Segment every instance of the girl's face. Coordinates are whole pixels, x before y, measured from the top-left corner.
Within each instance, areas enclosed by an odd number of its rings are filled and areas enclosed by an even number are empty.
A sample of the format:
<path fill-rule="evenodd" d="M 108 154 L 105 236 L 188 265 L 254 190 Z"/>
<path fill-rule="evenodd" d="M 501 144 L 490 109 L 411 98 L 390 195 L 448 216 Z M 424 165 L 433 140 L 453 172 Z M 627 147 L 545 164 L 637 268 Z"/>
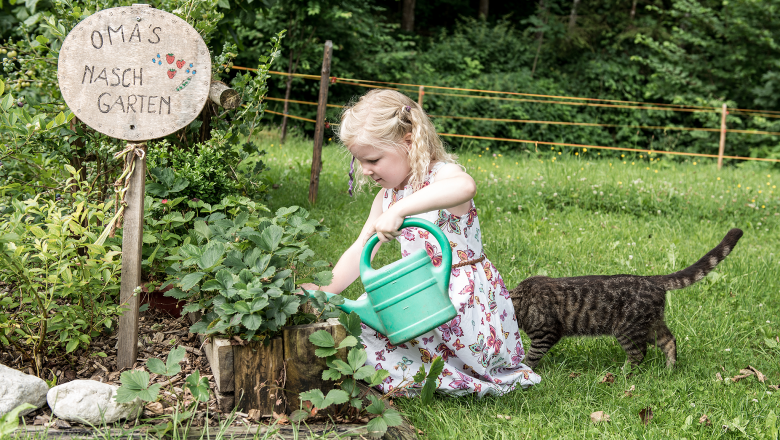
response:
<path fill-rule="evenodd" d="M 408 182 L 411 175 L 411 168 L 408 162 L 408 154 L 407 150 L 400 148 L 386 149 L 378 149 L 371 145 L 362 144 L 351 146 L 350 151 L 359 162 L 362 168 L 363 175 L 368 176 L 385 189 L 395 188 L 401 190 Z"/>

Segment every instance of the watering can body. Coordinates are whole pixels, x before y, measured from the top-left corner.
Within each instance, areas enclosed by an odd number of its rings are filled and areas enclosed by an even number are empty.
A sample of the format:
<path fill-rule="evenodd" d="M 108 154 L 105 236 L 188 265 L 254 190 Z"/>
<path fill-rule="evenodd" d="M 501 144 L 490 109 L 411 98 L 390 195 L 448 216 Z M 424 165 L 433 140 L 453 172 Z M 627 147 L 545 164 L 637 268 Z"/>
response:
<path fill-rule="evenodd" d="M 449 297 L 449 282 L 452 256 L 449 241 L 441 230 L 432 223 L 418 218 L 406 218 L 400 228 L 419 227 L 427 230 L 436 238 L 442 251 L 442 264 L 436 268 L 425 250 L 419 250 L 400 260 L 376 270 L 372 269 L 370 265 L 371 253 L 379 240 L 376 235 L 372 236 L 365 245 L 360 260 L 361 279 L 368 295 L 356 301 L 347 301 L 339 307 L 347 312 L 355 311 L 366 325 L 387 336 L 392 345 L 400 344 L 426 333 L 452 319 L 458 314 Z"/>

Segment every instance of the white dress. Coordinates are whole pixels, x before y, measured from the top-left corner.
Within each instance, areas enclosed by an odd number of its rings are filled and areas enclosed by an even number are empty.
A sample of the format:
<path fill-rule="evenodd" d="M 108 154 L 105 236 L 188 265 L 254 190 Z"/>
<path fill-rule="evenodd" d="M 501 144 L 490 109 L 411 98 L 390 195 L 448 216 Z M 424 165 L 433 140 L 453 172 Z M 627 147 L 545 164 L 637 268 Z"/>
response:
<path fill-rule="evenodd" d="M 423 363 L 427 372 L 433 358 L 441 355 L 446 365 L 438 380 L 437 390 L 454 396 L 475 393 L 481 397 L 487 394 L 500 395 L 520 387 L 525 388 L 540 382 L 541 378 L 523 363 L 524 352 L 512 303 L 501 276 L 487 258 L 480 262 L 451 270 L 449 296 L 459 313 L 453 320 L 417 338 L 397 346 L 392 345 L 385 336 L 364 325 L 362 338 L 368 355 L 367 364 L 390 372 L 390 376 L 378 388 L 385 393 L 392 391 L 404 381 L 408 382 Z M 433 211 L 413 216 L 427 220 L 440 227 L 450 242 L 453 264 L 479 258 L 483 253 L 480 228 L 474 201 L 467 215 L 455 216 L 446 210 Z M 419 249 L 425 249 L 436 267 L 442 263 L 441 250 L 436 239 L 422 228 L 405 228 L 397 238 L 401 244 L 402 258 Z M 399 200 L 413 192 L 412 186 L 406 186 L 403 190 L 385 189 L 383 212 Z M 439 162 L 433 168 L 423 186 L 433 183 L 436 172 L 445 164 Z M 408 396 L 416 395 L 422 384 L 414 384 L 399 394 Z"/>

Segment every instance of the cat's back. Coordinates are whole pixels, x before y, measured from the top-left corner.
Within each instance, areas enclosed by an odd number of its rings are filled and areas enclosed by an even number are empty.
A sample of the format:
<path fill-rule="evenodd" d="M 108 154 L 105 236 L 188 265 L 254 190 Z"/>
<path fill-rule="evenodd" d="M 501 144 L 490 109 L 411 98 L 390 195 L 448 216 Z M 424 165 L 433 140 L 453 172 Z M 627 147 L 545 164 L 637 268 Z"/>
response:
<path fill-rule="evenodd" d="M 535 309 L 550 316 L 554 316 L 569 334 L 590 334 L 609 333 L 616 324 L 630 320 L 638 319 L 644 321 L 643 316 L 663 314 L 665 291 L 647 277 L 621 274 L 605 276 L 600 275 L 557 278 L 537 276 L 526 279 L 511 293 L 518 306 L 522 301 L 522 307 Z"/>

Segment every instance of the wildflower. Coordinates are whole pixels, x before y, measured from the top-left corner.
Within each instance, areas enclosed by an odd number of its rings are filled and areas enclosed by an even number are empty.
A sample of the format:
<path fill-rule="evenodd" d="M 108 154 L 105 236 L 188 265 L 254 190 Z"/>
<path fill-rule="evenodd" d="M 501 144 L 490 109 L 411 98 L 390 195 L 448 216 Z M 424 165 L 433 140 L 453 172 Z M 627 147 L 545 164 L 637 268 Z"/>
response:
<path fill-rule="evenodd" d="M 332 138 L 329 138 L 328 141 L 332 141 Z"/>
<path fill-rule="evenodd" d="M 478 154 L 478 157 L 482 157 L 481 153 L 479 156 Z"/>
<path fill-rule="evenodd" d="M 738 184 L 737 187 L 740 188 L 741 188 L 741 184 Z"/>
<path fill-rule="evenodd" d="M 493 157 L 497 157 L 497 156 L 494 152 Z"/>
<path fill-rule="evenodd" d="M 498 157 L 502 157 L 502 155 L 500 154 L 498 154 Z"/>
<path fill-rule="evenodd" d="M 161 202 L 163 204 L 165 204 L 169 201 L 166 199 L 162 199 Z"/>
<path fill-rule="evenodd" d="M 587 152 L 587 148 L 583 148 L 583 152 Z"/>
<path fill-rule="evenodd" d="M 625 157 L 625 154 L 621 154 L 621 157 Z"/>
<path fill-rule="evenodd" d="M 693 162 L 693 165 L 697 165 L 697 162 Z"/>
<path fill-rule="evenodd" d="M 563 153 L 559 152 L 558 151 L 558 155 L 561 155 Z"/>
<path fill-rule="evenodd" d="M 632 162 L 631 165 L 635 165 L 635 162 Z"/>
<path fill-rule="evenodd" d="M 762 205 L 761 208 L 764 209 L 765 207 L 765 205 Z"/>
<path fill-rule="evenodd" d="M 717 180 L 719 181 L 722 179 L 719 177 L 717 177 Z"/>
<path fill-rule="evenodd" d="M 629 260 L 633 259 L 633 257 L 634 256 L 630 255 L 628 256 Z"/>
<path fill-rule="evenodd" d="M 575 155 L 578 155 L 580 153 L 576 152 L 575 151 Z"/>

